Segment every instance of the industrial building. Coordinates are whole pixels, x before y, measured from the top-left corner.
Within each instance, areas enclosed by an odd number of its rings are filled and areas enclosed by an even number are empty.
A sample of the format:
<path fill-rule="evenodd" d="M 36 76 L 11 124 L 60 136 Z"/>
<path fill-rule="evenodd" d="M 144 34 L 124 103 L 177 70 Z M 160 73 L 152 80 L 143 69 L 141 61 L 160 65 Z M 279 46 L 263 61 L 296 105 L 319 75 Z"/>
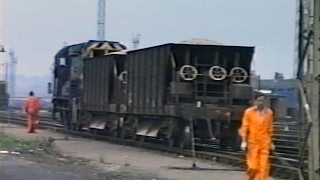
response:
<path fill-rule="evenodd" d="M 252 71 L 251 82 L 252 86 L 256 89 L 261 90 L 269 90 L 274 94 L 285 96 L 287 100 L 287 114 L 292 117 L 296 115 L 296 113 L 299 108 L 299 95 L 298 97 L 299 91 L 298 86 L 299 80 L 295 79 L 284 79 L 283 75 L 280 73 L 275 72 L 275 76 L 274 79 L 260 79 L 260 76 L 257 75 L 253 72 Z"/>

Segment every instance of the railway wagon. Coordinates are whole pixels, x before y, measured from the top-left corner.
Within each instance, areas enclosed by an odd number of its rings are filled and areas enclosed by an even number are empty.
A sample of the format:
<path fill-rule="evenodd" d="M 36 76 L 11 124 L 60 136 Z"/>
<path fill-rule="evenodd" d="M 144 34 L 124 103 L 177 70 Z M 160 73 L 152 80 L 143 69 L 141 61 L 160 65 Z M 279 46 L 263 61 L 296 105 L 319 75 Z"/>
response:
<path fill-rule="evenodd" d="M 126 103 L 126 91 L 125 93 L 126 85 L 126 51 L 120 51 L 122 52 L 111 53 L 107 55 L 85 59 L 84 62 L 84 89 L 79 112 L 79 126 L 88 126 L 92 130 L 102 130 L 110 133 L 114 136 L 118 137 L 118 134 L 121 130 L 119 125 L 120 121 L 121 106 Z"/>
<path fill-rule="evenodd" d="M 3 111 L 7 109 L 9 104 L 9 95 L 7 89 L 7 83 L 4 81 L 0 81 L 0 110 Z"/>
<path fill-rule="evenodd" d="M 176 44 L 166 44 L 137 50 L 127 52 L 128 73 L 127 88 L 127 100 L 124 112 L 126 112 L 124 129 L 129 128 L 134 130 L 135 136 L 143 138 L 147 137 L 160 138 L 166 140 L 171 145 L 176 145 L 182 148 L 190 145 L 190 120 L 194 120 L 194 127 L 195 137 L 204 140 L 210 140 L 219 139 L 221 148 L 225 148 L 229 144 L 238 144 L 239 140 L 238 129 L 241 124 L 241 120 L 244 110 L 250 106 L 254 92 L 250 82 L 249 74 L 254 51 L 254 47 L 249 47 L 214 45 Z"/>
<path fill-rule="evenodd" d="M 250 69 L 254 48 L 250 47 L 211 45 L 169 44 L 164 44 L 157 46 L 129 51 L 121 55 L 112 54 L 85 60 L 84 82 L 85 82 L 83 105 L 81 111 L 82 122 L 89 125 L 90 129 L 106 130 L 113 135 L 125 138 L 129 137 L 138 140 L 142 140 L 146 137 L 163 140 L 171 146 L 175 145 L 181 148 L 188 147 L 190 143 L 190 117 L 194 119 L 195 136 L 203 140 L 219 139 L 221 147 L 225 147 L 229 144 L 239 143 L 238 130 L 244 110 L 251 105 L 254 92 L 249 83 L 248 73 Z"/>
<path fill-rule="evenodd" d="M 82 95 L 83 83 L 82 85 L 83 73 L 83 59 L 104 55 L 113 52 L 121 51 L 127 48 L 119 42 L 107 41 L 98 41 L 90 40 L 90 41 L 78 44 L 67 46 L 63 48 L 55 55 L 54 62 L 53 78 L 53 82 L 48 83 L 49 94 L 53 94 L 53 100 L 52 98 L 53 108 L 53 117 L 54 119 L 57 113 L 60 115 L 62 121 L 70 128 L 75 126 L 77 117 L 76 109 L 79 109 L 78 104 Z"/>

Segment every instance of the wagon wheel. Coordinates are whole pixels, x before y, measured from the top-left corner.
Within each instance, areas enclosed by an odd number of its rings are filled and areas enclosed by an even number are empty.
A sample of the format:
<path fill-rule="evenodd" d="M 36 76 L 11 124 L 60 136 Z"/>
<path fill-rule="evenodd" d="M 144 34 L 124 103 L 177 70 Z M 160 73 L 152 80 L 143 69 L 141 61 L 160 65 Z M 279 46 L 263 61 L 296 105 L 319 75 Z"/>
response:
<path fill-rule="evenodd" d="M 191 141 L 190 126 L 186 126 L 183 128 L 177 143 L 177 147 L 183 149 L 189 149 L 191 146 Z"/>
<path fill-rule="evenodd" d="M 176 141 L 178 128 L 177 123 L 178 120 L 174 118 L 168 118 L 166 119 L 167 123 L 166 121 L 167 124 L 166 125 L 168 129 L 167 130 L 167 139 L 168 137 L 166 144 L 167 145 L 171 147 L 174 146 L 174 145 Z"/>
<path fill-rule="evenodd" d="M 126 137 L 126 131 L 125 127 L 122 127 L 120 130 L 120 137 L 121 139 L 125 139 Z"/>
<path fill-rule="evenodd" d="M 108 116 L 108 122 L 111 128 L 110 131 L 111 129 L 110 135 L 113 137 L 117 138 L 119 135 L 119 119 L 120 117 L 114 114 L 112 114 Z"/>
<path fill-rule="evenodd" d="M 189 65 L 185 65 L 181 67 L 180 71 L 180 75 L 183 80 L 190 81 L 194 80 L 197 76 L 198 74 L 198 70 L 193 66 Z"/>
<path fill-rule="evenodd" d="M 212 66 L 209 71 L 209 75 L 212 80 L 220 81 L 223 80 L 227 77 L 227 72 L 225 68 L 218 66 Z"/>
<path fill-rule="evenodd" d="M 129 116 L 131 123 L 132 121 L 132 125 L 131 125 L 133 132 L 132 131 L 133 135 L 132 133 L 132 139 L 136 141 L 144 141 L 145 137 L 140 135 L 138 135 L 136 134 L 138 126 L 139 126 L 139 118 L 131 116 L 130 118 Z"/>
<path fill-rule="evenodd" d="M 125 139 L 127 136 L 126 131 L 127 125 L 126 127 L 125 122 L 127 119 L 123 117 L 122 118 L 123 118 L 122 122 L 123 120 L 122 125 L 120 128 L 120 130 L 119 135 L 121 139 Z M 121 117 L 120 120 L 121 121 Z"/>
<path fill-rule="evenodd" d="M 240 67 L 236 67 L 232 68 L 232 69 L 230 73 L 230 76 L 232 76 L 232 80 L 235 82 L 239 83 L 243 82 L 248 78 L 248 74 L 246 70 Z"/>

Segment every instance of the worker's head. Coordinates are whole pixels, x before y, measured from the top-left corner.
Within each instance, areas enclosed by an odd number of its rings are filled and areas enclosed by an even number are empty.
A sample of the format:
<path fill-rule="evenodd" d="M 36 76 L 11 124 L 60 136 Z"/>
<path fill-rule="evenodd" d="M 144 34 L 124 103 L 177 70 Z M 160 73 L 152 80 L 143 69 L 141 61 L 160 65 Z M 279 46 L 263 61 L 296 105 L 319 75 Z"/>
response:
<path fill-rule="evenodd" d="M 265 95 L 262 93 L 259 92 L 255 94 L 254 99 L 255 100 L 255 104 L 258 108 L 259 109 L 263 109 L 265 106 Z"/>
<path fill-rule="evenodd" d="M 29 96 L 34 96 L 34 92 L 32 91 L 30 91 L 29 94 Z"/>

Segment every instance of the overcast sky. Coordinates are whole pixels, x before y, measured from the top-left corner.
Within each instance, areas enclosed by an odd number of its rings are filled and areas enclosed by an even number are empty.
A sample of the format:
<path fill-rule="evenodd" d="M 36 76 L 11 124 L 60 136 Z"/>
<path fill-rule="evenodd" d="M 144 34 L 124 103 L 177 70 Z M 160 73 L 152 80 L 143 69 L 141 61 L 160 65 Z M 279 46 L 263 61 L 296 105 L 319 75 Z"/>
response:
<path fill-rule="evenodd" d="M 275 71 L 283 72 L 287 78 L 292 76 L 294 56 L 295 1 L 287 0 L 179 0 L 107 0 L 106 27 L 106 40 L 119 41 L 131 47 L 131 33 L 138 33 L 142 34 L 140 47 L 148 46 L 194 38 L 207 38 L 231 45 L 238 45 L 257 46 L 257 60 L 256 69 L 263 78 L 272 78 Z M 3 42 L 5 46 L 13 47 L 18 57 L 17 73 L 29 76 L 48 75 L 55 53 L 63 46 L 63 42 L 70 44 L 83 42 L 96 38 L 97 6 L 98 0 L 3 0 Z M 4 54 L 3 58 L 8 59 L 8 55 Z"/>

